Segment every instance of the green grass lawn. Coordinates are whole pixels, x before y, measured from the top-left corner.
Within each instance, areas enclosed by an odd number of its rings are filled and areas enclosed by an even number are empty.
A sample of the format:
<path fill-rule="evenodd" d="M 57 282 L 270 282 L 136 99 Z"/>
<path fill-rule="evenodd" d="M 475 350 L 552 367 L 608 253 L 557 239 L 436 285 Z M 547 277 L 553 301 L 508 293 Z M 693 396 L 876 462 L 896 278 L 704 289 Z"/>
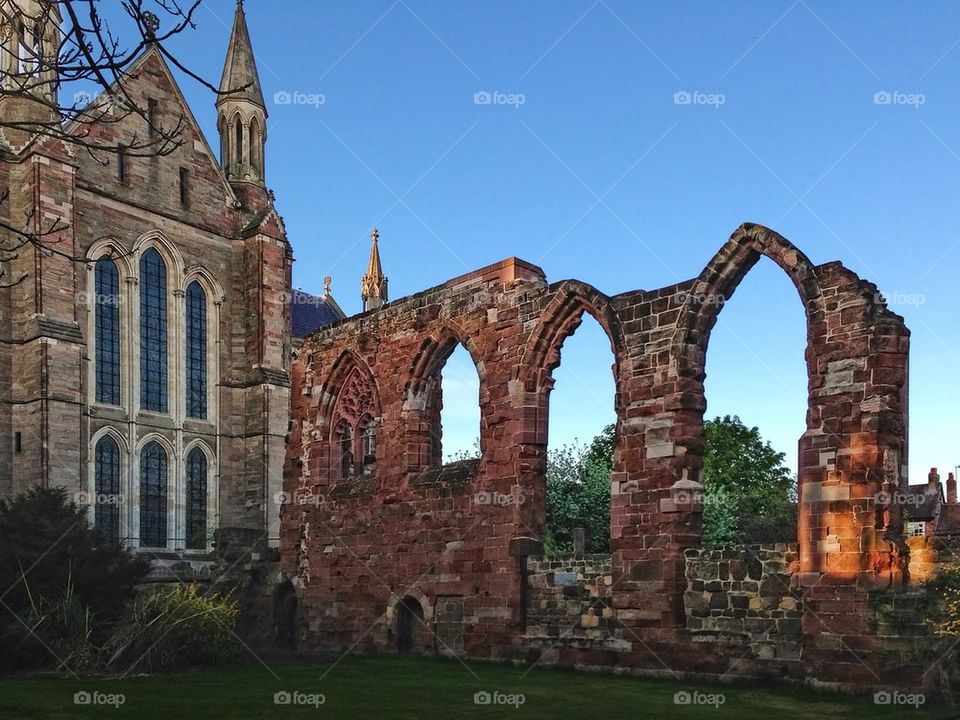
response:
<path fill-rule="evenodd" d="M 783 719 L 851 720 L 892 718 L 943 719 L 957 717 L 957 709 L 927 703 L 919 708 L 874 704 L 872 698 L 857 698 L 785 688 L 711 685 L 678 681 L 662 681 L 539 668 L 530 672 L 510 665 L 469 662 L 466 666 L 455 660 L 349 657 L 337 663 L 268 662 L 269 668 L 255 664 L 185 673 L 114 679 L 63 679 L 46 676 L 0 678 L 0 718 L 51 720 L 63 718 L 123 718 L 177 720 L 242 720 L 248 718 L 385 718 L 391 719 L 538 718 L 668 719 L 711 718 L 718 720 Z M 123 705 L 75 705 L 74 694 L 80 692 L 123 695 Z M 698 692 L 702 701 L 712 694 L 723 695 L 723 704 L 675 704 L 676 692 Z M 522 705 L 474 704 L 477 692 L 502 693 L 498 700 L 523 695 Z M 326 702 L 316 705 L 275 705 L 274 696 L 277 692 L 301 693 L 297 700 L 318 702 L 321 694 Z"/>

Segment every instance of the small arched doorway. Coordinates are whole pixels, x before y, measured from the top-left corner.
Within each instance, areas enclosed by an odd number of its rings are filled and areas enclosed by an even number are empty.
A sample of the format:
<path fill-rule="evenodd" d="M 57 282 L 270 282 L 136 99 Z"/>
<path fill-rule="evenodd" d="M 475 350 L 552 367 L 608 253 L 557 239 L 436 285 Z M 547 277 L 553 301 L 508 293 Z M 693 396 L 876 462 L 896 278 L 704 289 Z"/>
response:
<path fill-rule="evenodd" d="M 297 607 L 298 602 L 295 588 L 289 578 L 286 578 L 274 588 L 273 597 L 273 606 L 275 637 L 278 647 L 294 649 L 296 644 Z"/>
<path fill-rule="evenodd" d="M 401 655 L 410 655 L 417 647 L 417 637 L 424 624 L 424 613 L 423 608 L 419 601 L 414 598 L 407 596 L 396 605 L 397 638 L 397 652 Z"/>

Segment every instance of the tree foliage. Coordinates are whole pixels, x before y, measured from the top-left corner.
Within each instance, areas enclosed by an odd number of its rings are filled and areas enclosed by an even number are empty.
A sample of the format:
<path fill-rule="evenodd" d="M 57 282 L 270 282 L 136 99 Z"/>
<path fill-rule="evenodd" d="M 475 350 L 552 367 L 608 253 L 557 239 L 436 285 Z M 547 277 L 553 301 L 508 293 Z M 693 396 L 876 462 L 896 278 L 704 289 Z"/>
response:
<path fill-rule="evenodd" d="M 797 503 L 795 478 L 784 464 L 785 454 L 774 450 L 761 436 L 758 428 L 745 426 L 737 416 L 724 416 L 705 422 L 703 544 L 709 546 L 735 543 L 792 542 L 796 540 Z M 588 445 L 569 444 L 549 453 L 546 478 L 547 492 L 545 547 L 548 554 L 564 554 L 572 551 L 572 530 L 577 527 L 585 528 L 587 552 L 609 552 L 610 516 L 610 478 L 616 441 L 614 425 L 609 425 Z"/>
<path fill-rule="evenodd" d="M 612 470 L 615 441 L 613 425 L 609 425 L 588 445 L 577 444 L 565 445 L 549 454 L 546 477 L 547 531 L 544 542 L 547 554 L 571 553 L 573 549 L 573 529 L 579 527 L 585 529 L 585 550 L 591 553 L 609 552 L 610 520 L 610 474 Z"/>
<path fill-rule="evenodd" d="M 705 423 L 705 447 L 703 477 L 705 503 L 703 523 L 703 541 L 706 546 L 728 543 L 793 542 L 797 536 L 796 524 L 797 510 L 796 481 L 784 464 L 785 454 L 775 450 L 761 437 L 758 427 L 746 427 L 736 415 L 713 418 Z"/>

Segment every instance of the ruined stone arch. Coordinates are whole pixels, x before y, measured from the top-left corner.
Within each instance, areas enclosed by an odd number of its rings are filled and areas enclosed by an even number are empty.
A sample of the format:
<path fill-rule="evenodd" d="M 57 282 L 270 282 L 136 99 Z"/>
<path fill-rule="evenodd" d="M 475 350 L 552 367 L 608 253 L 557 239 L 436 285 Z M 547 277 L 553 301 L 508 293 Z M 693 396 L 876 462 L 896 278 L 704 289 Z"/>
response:
<path fill-rule="evenodd" d="M 760 225 L 744 224 L 739 227 L 703 270 L 688 290 L 678 290 L 675 300 L 681 308 L 672 344 L 671 353 L 677 375 L 703 380 L 706 350 L 710 333 L 724 304 L 733 294 L 743 279 L 763 256 L 768 257 L 786 273 L 797 290 L 805 310 L 808 330 L 808 345 L 816 321 L 822 317 L 823 308 L 822 293 L 815 267 L 805 254 L 776 232 Z"/>
<path fill-rule="evenodd" d="M 584 313 L 589 313 L 604 330 L 609 340 L 614 362 L 612 369 L 615 389 L 614 408 L 619 418 L 621 407 L 621 364 L 625 359 L 623 331 L 610 298 L 589 284 L 576 280 L 565 280 L 551 287 L 555 294 L 541 313 L 536 326 L 525 345 L 518 372 L 524 407 L 531 408 L 524 416 L 523 437 L 531 444 L 547 446 L 549 395 L 553 387 L 553 372 L 561 364 L 561 348 L 566 339 L 573 334 L 582 322 Z"/>
<path fill-rule="evenodd" d="M 698 478 L 702 466 L 705 401 L 704 394 L 705 366 L 710 334 L 722 307 L 763 254 L 784 270 L 798 291 L 807 319 L 806 361 L 808 376 L 806 431 L 799 440 L 798 473 L 800 486 L 799 537 L 802 570 L 810 573 L 831 572 L 854 573 L 882 565 L 888 583 L 901 571 L 888 558 L 893 549 L 883 538 L 896 542 L 900 521 L 897 508 L 878 508 L 870 499 L 880 491 L 897 491 L 901 484 L 901 465 L 905 459 L 906 367 L 906 331 L 900 318 L 889 312 L 873 286 L 837 263 L 816 266 L 799 250 L 779 234 L 758 224 L 743 224 L 688 288 L 679 288 L 672 301 L 680 311 L 670 347 L 669 381 L 675 390 L 667 401 L 672 417 L 676 477 Z M 861 529 L 861 540 L 831 541 L 848 530 L 847 521 Z M 867 548 L 886 559 L 871 559 Z"/>
<path fill-rule="evenodd" d="M 463 346 L 470 356 L 479 377 L 479 394 L 480 420 L 479 435 L 481 462 L 487 443 L 487 432 L 485 408 L 488 401 L 483 362 L 476 345 L 468 335 L 451 323 L 445 322 L 436 326 L 429 335 L 425 337 L 412 361 L 403 394 L 404 425 L 409 441 L 417 449 L 408 456 L 408 471 L 417 471 L 442 464 L 442 444 L 438 432 L 442 403 L 440 378 L 442 371 L 458 344 Z"/>

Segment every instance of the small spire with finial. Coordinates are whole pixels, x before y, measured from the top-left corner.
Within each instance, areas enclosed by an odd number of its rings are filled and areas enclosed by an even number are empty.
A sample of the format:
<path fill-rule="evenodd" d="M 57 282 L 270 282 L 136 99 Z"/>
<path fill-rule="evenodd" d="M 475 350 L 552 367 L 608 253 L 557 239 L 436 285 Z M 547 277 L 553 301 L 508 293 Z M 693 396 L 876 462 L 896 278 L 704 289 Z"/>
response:
<path fill-rule="evenodd" d="M 378 230 L 375 226 L 371 232 L 371 252 L 367 272 L 363 277 L 361 283 L 361 294 L 364 311 L 376 309 L 388 301 L 387 286 L 388 281 L 382 270 L 378 246 L 379 234 Z"/>
<path fill-rule="evenodd" d="M 332 279 L 330 275 L 325 276 L 323 283 L 324 285 L 324 293 L 323 298 L 329 298 L 331 294 L 331 285 Z"/>

